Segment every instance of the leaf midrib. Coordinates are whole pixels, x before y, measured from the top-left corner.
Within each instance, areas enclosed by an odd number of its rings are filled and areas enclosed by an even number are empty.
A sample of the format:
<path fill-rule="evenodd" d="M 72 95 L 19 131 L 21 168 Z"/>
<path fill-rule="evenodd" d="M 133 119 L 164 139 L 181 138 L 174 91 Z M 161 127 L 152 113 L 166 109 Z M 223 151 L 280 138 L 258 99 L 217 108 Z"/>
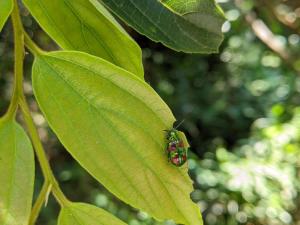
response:
<path fill-rule="evenodd" d="M 47 60 L 43 60 L 48 67 L 56 74 L 78 95 L 84 100 L 88 103 L 89 107 L 90 106 L 98 112 L 100 113 L 96 107 L 87 99 L 78 92 L 68 81 L 64 79 L 62 75 L 55 70 Z M 165 190 L 169 197 L 173 203 L 173 204 L 178 211 L 179 215 L 180 213 L 185 220 L 186 221 L 188 221 L 181 211 L 178 209 L 177 204 L 172 197 L 172 195 L 168 189 L 164 184 L 161 179 L 159 175 L 154 171 L 152 169 L 148 164 L 144 164 L 147 166 L 148 170 L 152 172 L 158 179 L 161 185 Z M 74 62 L 64 59 L 62 60 L 78 66 L 96 75 L 96 76 L 100 76 L 97 73 L 89 69 L 89 68 Z M 131 181 L 130 181 L 130 185 L 140 194 L 150 209 L 151 209 L 150 205 L 146 199 L 143 196 L 135 187 Z M 107 118 L 105 121 L 110 125 L 111 129 L 115 132 L 121 137 L 124 142 L 128 142 L 127 141 L 122 135 L 115 131 L 115 128 L 112 128 L 112 124 L 107 121 Z M 127 178 L 128 182 L 130 179 L 127 177 L 126 174 L 118 163 L 117 165 L 120 169 L 120 170 Z M 105 78 L 106 77 L 100 77 L 102 78 L 109 81 L 115 86 L 122 88 L 110 80 Z M 128 93 L 133 97 L 139 100 L 141 100 L 129 92 L 125 92 Z M 147 107 L 147 106 L 142 100 L 141 102 Z M 54 58 L 61 60 L 63 59 L 55 57 Z M 114 160 L 114 155 L 113 157 L 111 153 L 110 155 Z M 151 110 L 156 116 L 155 112 L 151 109 Z M 135 154 L 140 158 L 139 154 Z M 183 177 L 184 177 L 184 175 L 180 173 Z M 150 137 L 154 140 L 152 136 Z"/>
<path fill-rule="evenodd" d="M 154 114 L 164 125 L 168 126 L 163 119 L 151 108 L 141 99 L 134 95 L 128 90 L 125 89 L 106 77 L 104 77 L 98 74 L 94 71 L 87 67 L 73 61 L 62 58 L 52 55 L 49 54 L 45 56 L 47 57 L 54 58 L 57 60 L 64 61 L 79 67 L 97 76 L 99 76 L 109 82 L 116 87 L 121 89 L 126 93 L 127 93 L 132 97 L 136 99 L 140 102 Z M 131 76 L 130 78 L 142 83 L 144 87 L 151 91 L 152 91 L 140 78 L 121 68 L 107 61 L 103 60 L 100 58 L 84 53 L 81 52 L 80 54 L 84 55 L 88 55 L 90 57 L 97 58 L 97 60 L 101 60 L 102 61 L 110 66 L 117 68 L 119 70 L 121 70 Z M 71 86 L 65 79 L 50 66 L 50 65 L 52 65 L 46 61 L 48 60 L 44 60 L 45 63 L 49 65 L 53 71 L 54 71 Z M 79 93 L 80 96 L 85 99 L 88 103 L 94 105 L 87 98 L 83 96 Z M 75 51 L 73 52 L 80 53 Z"/>
<path fill-rule="evenodd" d="M 44 4 L 42 4 L 42 1 L 38 1 L 39 6 L 43 9 L 43 11 L 48 18 L 54 26 L 53 26 L 56 31 L 58 31 L 58 32 L 62 38 L 63 38 L 65 42 L 69 44 L 69 45 L 72 49 L 76 49 L 72 43 L 67 39 L 64 33 L 64 32 L 61 31 L 61 29 L 59 29 L 56 23 L 48 13 L 48 10 L 46 9 Z M 61 44 L 56 43 L 59 45 Z"/>
<path fill-rule="evenodd" d="M 53 99 L 56 103 L 60 109 L 60 111 L 66 115 L 64 110 L 63 109 L 60 104 L 59 105 L 55 97 L 50 93 L 52 93 L 51 90 L 49 90 L 47 85 L 44 86 L 50 91 L 48 91 L 50 95 L 51 95 Z M 112 182 L 110 178 L 106 176 L 105 180 L 106 179 L 109 180 L 113 187 L 114 185 L 115 191 L 116 189 L 119 193 L 120 192 L 116 186 L 115 187 L 113 180 Z M 102 169 L 97 166 L 98 164 L 96 163 L 99 163 L 95 161 L 93 157 L 89 157 L 91 161 L 93 161 L 95 166 L 99 169 Z M 77 131 L 77 130 L 69 120 L 66 120 L 70 125 L 73 129 L 71 130 Z M 81 144 L 81 146 L 85 146 L 82 143 L 80 138 L 78 134 L 76 133 L 77 138 L 75 139 L 78 140 Z M 68 118 L 67 116 L 64 117 Z M 76 160 L 79 161 L 80 163 L 80 160 Z M 51 122 L 50 125 L 52 125 Z"/>
<path fill-rule="evenodd" d="M 75 17 L 81 25 L 82 26 L 86 28 L 94 37 L 96 41 L 100 44 L 107 54 L 112 62 L 117 65 L 118 65 L 117 61 L 110 50 L 108 49 L 107 49 L 106 45 L 101 42 L 101 39 L 96 37 L 95 36 L 95 32 L 94 30 L 90 28 L 90 26 L 86 24 L 84 20 L 81 19 L 74 8 L 69 2 L 68 0 L 64 0 L 65 4 L 70 10 Z M 90 46 L 88 42 L 87 42 L 85 37 L 84 30 L 81 29 L 81 32 L 85 43 L 91 53 L 93 52 L 90 48 Z"/>
<path fill-rule="evenodd" d="M 135 186 L 127 176 L 123 169 L 117 162 L 114 155 L 109 152 L 111 151 L 107 151 L 113 160 L 113 161 L 118 167 L 124 176 L 127 177 L 126 179 L 129 183 L 133 190 L 137 190 L 135 191 L 143 198 L 145 203 L 147 204 L 149 209 L 153 210 L 151 206 L 151 204 L 149 204 L 148 200 L 146 200 L 139 190 L 135 188 Z M 52 68 L 50 64 L 45 61 L 44 61 L 53 72 L 58 75 L 58 77 L 68 85 L 74 92 L 76 94 L 89 104 L 88 105 L 88 106 L 92 106 L 93 109 L 100 113 L 96 107 L 92 104 L 75 89 L 74 88 L 68 81 L 63 78 L 63 76 Z M 109 124 L 112 129 L 112 126 L 106 119 L 105 122 Z M 123 196 L 120 191 L 118 191 L 118 195 L 121 196 Z M 149 166 L 146 167 L 153 172 L 152 169 L 149 168 Z M 64 112 L 63 108 L 60 107 L 62 112 Z M 69 122 L 69 124 L 73 127 L 72 123 Z M 101 135 L 98 134 L 99 138 Z M 98 133 L 98 130 L 95 131 Z M 101 143 L 104 144 L 105 144 L 105 142 Z M 52 97 L 53 98 L 54 98 L 53 94 Z M 84 146 L 83 144 L 80 145 Z M 79 140 L 81 139 L 79 138 L 78 138 Z M 109 148 L 107 147 L 106 147 L 107 149 Z M 78 160 L 79 162 L 81 161 L 79 160 Z M 111 183 L 114 184 L 114 182 Z M 117 186 L 115 185 L 114 185 L 115 187 Z M 118 188 L 115 189 L 118 190 Z M 153 138 L 152 135 L 151 137 Z M 139 156 L 138 153 L 137 155 Z M 127 198 L 122 198 L 125 199 Z M 59 105 L 58 103 L 57 105 Z M 155 172 L 154 174 L 156 174 Z M 124 141 L 124 138 L 123 139 Z"/>
<path fill-rule="evenodd" d="M 107 151 L 114 160 L 113 161 L 120 169 L 120 170 L 126 177 L 126 173 L 123 170 L 121 166 L 117 163 L 116 163 L 117 161 L 112 154 L 108 151 Z M 115 190 L 117 191 L 120 198 L 125 199 L 127 199 L 123 197 L 123 196 L 122 192 L 116 188 L 115 182 L 111 181 L 110 180 L 110 184 L 114 186 Z M 63 81 L 67 83 L 72 90 L 74 90 L 75 93 L 81 97 L 82 97 L 71 85 L 60 76 L 59 76 Z M 134 189 L 138 192 L 134 185 L 133 185 L 131 181 L 129 183 L 132 188 L 133 189 Z M 62 110 L 59 110 L 65 114 L 63 108 L 62 109 L 58 103 L 56 103 L 61 109 Z M 152 205 L 146 202 L 149 202 L 145 200 L 145 203 L 151 208 L 149 205 Z M 49 66 L 56 74 L 58 74 L 53 68 Z M 90 160 L 93 161 L 94 161 L 93 157 L 89 157 Z M 73 123 L 69 122 L 70 126 L 76 128 L 71 124 Z M 80 138 L 77 134 L 78 138 L 76 139 L 79 140 L 81 143 Z M 91 106 L 93 105 L 88 102 L 87 102 L 89 106 Z M 52 98 L 56 101 L 54 96 L 52 94 Z M 106 179 L 111 180 L 111 179 L 106 176 Z M 94 165 L 97 165 L 97 162 L 95 161 Z M 141 193 L 138 194 L 140 194 L 142 198 L 144 198 L 145 197 L 141 195 Z M 84 145 L 82 144 L 80 145 L 84 147 Z M 128 182 L 130 179 L 127 178 Z M 97 179 L 99 178 L 94 177 Z M 81 161 L 79 160 L 78 160 L 79 162 Z M 83 99 L 86 101 L 84 98 Z M 67 121 L 69 121 L 68 119 Z"/>

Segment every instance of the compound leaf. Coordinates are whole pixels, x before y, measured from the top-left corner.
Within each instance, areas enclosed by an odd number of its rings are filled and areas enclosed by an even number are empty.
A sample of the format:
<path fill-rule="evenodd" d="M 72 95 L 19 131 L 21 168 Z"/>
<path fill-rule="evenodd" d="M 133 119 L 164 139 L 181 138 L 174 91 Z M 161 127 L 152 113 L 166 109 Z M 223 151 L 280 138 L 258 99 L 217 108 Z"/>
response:
<path fill-rule="evenodd" d="M 63 207 L 61 210 L 58 221 L 58 225 L 126 225 L 126 224 L 109 213 L 104 210 L 89 204 L 81 203 L 72 203 Z"/>
<path fill-rule="evenodd" d="M 22 0 L 35 18 L 42 27 L 63 49 L 83 51 L 100 57 L 109 61 L 135 74 L 140 77 L 143 77 L 143 67 L 142 63 L 141 50 L 132 38 L 127 34 L 102 5 L 98 3 L 94 5 L 87 0 Z"/>
<path fill-rule="evenodd" d="M 172 219 L 178 223 L 193 225 L 201 225 L 202 221 L 199 207 L 190 198 L 190 194 L 193 190 L 192 183 L 187 173 L 187 165 L 179 168 L 175 167 L 168 162 L 165 152 L 166 143 L 164 130 L 171 128 L 175 120 L 169 108 L 148 84 L 134 75 L 104 60 L 84 53 L 63 51 L 65 52 L 54 52 L 38 56 L 35 60 L 33 68 L 33 84 L 34 92 L 40 107 L 44 114 L 49 124 L 65 147 L 82 166 L 109 190 L 122 200 L 135 207 L 147 212 L 159 220 Z"/>
<path fill-rule="evenodd" d="M 14 121 L 7 119 L 0 119 L 0 225 L 27 225 L 31 209 L 34 179 L 34 158 L 32 146 L 24 130 Z"/>
<path fill-rule="evenodd" d="M 210 53 L 217 52 L 219 46 L 223 39 L 221 28 L 224 22 L 224 18 L 222 10 L 217 6 L 214 0 L 129 0 L 97 0 L 104 4 L 131 26 L 141 33 L 147 36 L 154 41 L 161 42 L 167 46 L 178 51 L 181 51 L 191 53 Z M 93 2 L 94 0 L 89 0 Z"/>
<path fill-rule="evenodd" d="M 13 0 L 0 0 L 0 33 L 5 23 L 13 8 Z"/>

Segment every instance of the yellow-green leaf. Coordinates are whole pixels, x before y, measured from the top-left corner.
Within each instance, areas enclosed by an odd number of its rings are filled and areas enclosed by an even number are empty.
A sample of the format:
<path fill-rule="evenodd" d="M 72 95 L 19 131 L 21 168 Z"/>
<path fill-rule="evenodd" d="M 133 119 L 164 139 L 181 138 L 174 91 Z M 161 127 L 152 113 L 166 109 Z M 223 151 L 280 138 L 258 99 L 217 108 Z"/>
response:
<path fill-rule="evenodd" d="M 106 9 L 100 3 L 90 3 L 89 0 L 22 0 L 35 18 L 42 27 L 63 49 L 83 51 L 100 57 L 109 61 L 133 73 L 142 78 L 144 77 L 143 70 L 141 51 L 140 47 L 135 42 L 114 19 Z"/>
<path fill-rule="evenodd" d="M 102 59 L 81 52 L 55 52 L 39 56 L 35 60 L 33 68 L 33 87 L 36 98 L 49 124 L 65 147 L 82 166 L 109 190 L 122 200 L 135 207 L 147 212 L 159 220 L 172 219 L 178 223 L 192 225 L 201 225 L 202 221 L 199 208 L 190 198 L 190 194 L 193 190 L 192 183 L 187 173 L 187 165 L 177 168 L 169 163 L 165 151 L 166 143 L 164 130 L 171 129 L 175 120 L 169 108 L 147 83 L 130 73 Z"/>
<path fill-rule="evenodd" d="M 65 206 L 61 209 L 61 210 L 58 221 L 58 225 L 125 225 L 127 224 L 123 222 L 104 210 L 89 204 L 81 203 L 72 203 Z"/>
<path fill-rule="evenodd" d="M 13 0 L 0 0 L 0 33 L 5 23 L 13 8 Z"/>
<path fill-rule="evenodd" d="M 25 132 L 15 121 L 0 119 L 0 225 L 27 225 L 31 209 L 34 179 L 34 159 L 32 146 Z"/>

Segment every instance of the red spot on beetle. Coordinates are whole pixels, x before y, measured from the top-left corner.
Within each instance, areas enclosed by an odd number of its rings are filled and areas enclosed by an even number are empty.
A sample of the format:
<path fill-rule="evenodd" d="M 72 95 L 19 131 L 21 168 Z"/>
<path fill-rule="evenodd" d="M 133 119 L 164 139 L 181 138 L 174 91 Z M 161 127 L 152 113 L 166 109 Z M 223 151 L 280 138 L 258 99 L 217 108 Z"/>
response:
<path fill-rule="evenodd" d="M 176 143 L 171 143 L 170 145 L 169 143 L 168 150 L 169 151 L 175 151 L 176 149 Z"/>
<path fill-rule="evenodd" d="M 179 157 L 177 156 L 173 158 L 172 159 L 172 163 L 176 165 L 180 164 L 179 163 Z"/>

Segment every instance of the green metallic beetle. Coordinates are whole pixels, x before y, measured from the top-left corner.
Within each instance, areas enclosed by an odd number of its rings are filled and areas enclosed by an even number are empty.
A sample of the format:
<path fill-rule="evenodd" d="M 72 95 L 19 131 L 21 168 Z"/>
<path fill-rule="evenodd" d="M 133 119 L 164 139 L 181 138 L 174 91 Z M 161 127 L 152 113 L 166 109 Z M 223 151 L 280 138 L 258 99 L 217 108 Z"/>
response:
<path fill-rule="evenodd" d="M 166 151 L 168 155 L 168 160 L 174 165 L 178 167 L 184 165 L 187 160 L 187 147 L 184 146 L 184 142 L 183 141 L 180 137 L 177 129 L 181 124 L 183 121 L 180 124 L 174 128 L 170 129 L 171 130 L 166 130 L 167 133 L 166 138 L 168 142 L 167 145 Z"/>

